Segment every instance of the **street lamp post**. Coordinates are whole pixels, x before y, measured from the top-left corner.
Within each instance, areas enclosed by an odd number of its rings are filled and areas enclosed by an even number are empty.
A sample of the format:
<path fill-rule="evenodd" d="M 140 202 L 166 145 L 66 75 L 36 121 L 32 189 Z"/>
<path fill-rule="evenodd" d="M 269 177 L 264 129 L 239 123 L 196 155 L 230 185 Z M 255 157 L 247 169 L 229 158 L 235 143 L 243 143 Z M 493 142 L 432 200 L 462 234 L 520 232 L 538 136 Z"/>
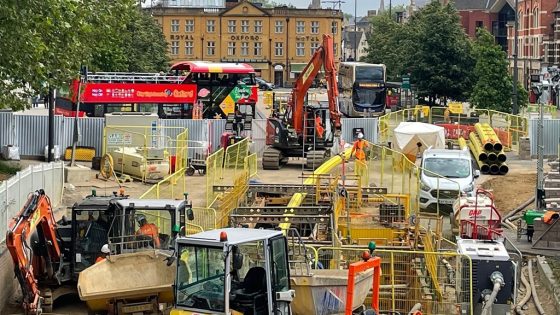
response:
<path fill-rule="evenodd" d="M 357 50 L 358 46 L 357 39 L 357 0 L 354 1 L 355 5 L 354 24 L 355 24 L 354 29 L 354 61 L 356 61 L 358 60 L 357 55 Z"/>
<path fill-rule="evenodd" d="M 517 89 L 518 83 L 518 69 L 517 65 L 518 57 L 518 26 L 519 22 L 518 5 L 518 0 L 515 0 L 515 6 L 514 10 L 515 14 L 514 31 L 514 40 L 513 63 L 513 85 L 512 90 L 513 88 L 512 95 L 512 114 L 518 114 L 518 93 Z"/>

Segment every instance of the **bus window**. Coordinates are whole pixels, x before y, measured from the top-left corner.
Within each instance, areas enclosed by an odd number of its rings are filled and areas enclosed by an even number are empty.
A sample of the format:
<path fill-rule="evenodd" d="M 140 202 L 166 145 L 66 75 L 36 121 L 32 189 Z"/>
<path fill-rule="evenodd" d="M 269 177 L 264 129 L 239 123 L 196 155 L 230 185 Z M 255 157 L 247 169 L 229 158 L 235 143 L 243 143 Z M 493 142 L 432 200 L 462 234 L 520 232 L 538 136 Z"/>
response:
<path fill-rule="evenodd" d="M 137 104 L 137 112 L 141 112 L 158 113 L 158 105 L 156 104 Z"/>
<path fill-rule="evenodd" d="M 372 81 L 370 80 L 378 81 L 382 81 L 384 80 L 384 76 L 383 69 L 380 67 L 365 67 L 357 66 L 356 68 L 355 81 Z"/>

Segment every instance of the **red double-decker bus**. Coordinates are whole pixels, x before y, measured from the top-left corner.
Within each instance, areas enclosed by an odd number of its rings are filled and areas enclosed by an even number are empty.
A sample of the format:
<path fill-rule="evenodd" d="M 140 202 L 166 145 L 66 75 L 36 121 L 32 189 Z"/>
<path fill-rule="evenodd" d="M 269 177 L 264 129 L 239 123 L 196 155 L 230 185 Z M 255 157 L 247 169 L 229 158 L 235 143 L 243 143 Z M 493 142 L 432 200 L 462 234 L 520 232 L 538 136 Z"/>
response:
<path fill-rule="evenodd" d="M 194 61 L 174 64 L 168 73 L 131 73 L 105 72 L 89 73 L 80 80 L 75 80 L 67 93 L 63 93 L 56 101 L 55 113 L 66 116 L 75 116 L 78 109 L 79 116 L 102 117 L 107 113 L 116 112 L 149 112 L 156 113 L 162 118 L 225 118 L 237 109 L 254 117 L 258 93 L 254 78 L 255 74 L 254 69 L 248 64 L 217 63 Z"/>

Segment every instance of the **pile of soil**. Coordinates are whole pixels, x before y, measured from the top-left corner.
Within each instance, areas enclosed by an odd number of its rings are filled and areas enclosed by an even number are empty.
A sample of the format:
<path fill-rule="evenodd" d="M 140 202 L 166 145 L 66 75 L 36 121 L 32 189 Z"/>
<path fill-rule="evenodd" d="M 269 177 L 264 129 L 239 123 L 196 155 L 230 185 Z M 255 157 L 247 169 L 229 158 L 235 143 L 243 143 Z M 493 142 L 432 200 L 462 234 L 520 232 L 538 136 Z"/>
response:
<path fill-rule="evenodd" d="M 506 214 L 526 201 L 531 197 L 535 195 L 536 183 L 537 174 L 514 174 L 511 173 L 504 176 L 495 176 L 484 182 L 481 186 L 485 189 L 492 190 L 494 197 L 494 201 L 498 210 L 503 214 Z"/>

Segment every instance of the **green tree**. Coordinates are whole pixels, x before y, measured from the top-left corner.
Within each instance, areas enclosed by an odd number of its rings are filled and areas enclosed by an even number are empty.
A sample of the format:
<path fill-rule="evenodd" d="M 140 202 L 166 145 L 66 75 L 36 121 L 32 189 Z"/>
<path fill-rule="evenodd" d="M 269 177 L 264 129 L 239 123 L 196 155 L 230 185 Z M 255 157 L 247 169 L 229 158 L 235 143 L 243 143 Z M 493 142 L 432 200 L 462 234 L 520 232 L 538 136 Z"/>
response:
<path fill-rule="evenodd" d="M 119 0 L 102 7 L 103 14 L 98 18 L 91 21 L 94 30 L 91 36 L 92 40 L 88 42 L 92 53 L 90 65 L 90 70 L 97 71 L 144 72 L 164 71 L 170 61 L 167 55 L 167 43 L 160 27 L 150 15 L 148 10 L 141 10 L 134 0 Z"/>
<path fill-rule="evenodd" d="M 471 103 L 478 108 L 491 109 L 506 112 L 511 112 L 512 86 L 513 86 L 512 79 L 508 72 L 508 65 L 506 53 L 496 44 L 493 36 L 483 28 L 479 28 L 476 33 L 477 37 L 474 46 L 474 55 L 476 59 L 476 65 L 474 69 L 474 75 L 476 82 L 471 93 L 470 98 Z"/>
<path fill-rule="evenodd" d="M 19 110 L 29 105 L 28 98 L 38 94 L 46 94 L 49 88 L 67 87 L 70 81 L 79 75 L 80 65 L 88 65 L 92 70 L 105 71 L 149 71 L 164 70 L 167 64 L 166 51 L 167 47 L 160 28 L 150 16 L 142 11 L 136 0 L 106 0 L 77 2 L 73 0 L 5 0 L 0 7 L 0 85 L 0 108 L 7 107 Z"/>
<path fill-rule="evenodd" d="M 71 0 L 8 0 L 3 2 L 0 9 L 0 107 L 10 107 L 14 109 L 21 109 L 28 105 L 27 99 L 38 93 L 46 94 L 49 86 L 54 87 L 67 84 L 68 79 L 76 75 L 81 64 L 89 59 L 88 49 L 84 43 L 91 29 L 85 19 L 98 15 L 89 2 L 82 3 Z"/>
<path fill-rule="evenodd" d="M 407 22 L 409 34 L 412 38 L 409 45 L 401 48 L 411 51 L 406 61 L 406 65 L 412 74 L 411 81 L 416 84 L 419 96 L 427 96 L 431 105 L 437 98 L 463 100 L 467 98 L 472 85 L 472 70 L 474 63 L 471 53 L 471 44 L 459 22 L 459 16 L 453 5 L 442 5 L 437 1 L 433 1 L 416 14 Z"/>
<path fill-rule="evenodd" d="M 406 24 L 395 23 L 395 19 L 391 19 L 388 12 L 384 14 L 373 17 L 371 21 L 372 31 L 368 39 L 368 53 L 363 60 L 370 63 L 381 63 L 387 65 L 387 75 L 389 80 L 395 80 L 405 72 L 409 57 L 409 51 L 405 47 L 411 44 L 412 38 L 409 32 L 409 26 Z"/>

